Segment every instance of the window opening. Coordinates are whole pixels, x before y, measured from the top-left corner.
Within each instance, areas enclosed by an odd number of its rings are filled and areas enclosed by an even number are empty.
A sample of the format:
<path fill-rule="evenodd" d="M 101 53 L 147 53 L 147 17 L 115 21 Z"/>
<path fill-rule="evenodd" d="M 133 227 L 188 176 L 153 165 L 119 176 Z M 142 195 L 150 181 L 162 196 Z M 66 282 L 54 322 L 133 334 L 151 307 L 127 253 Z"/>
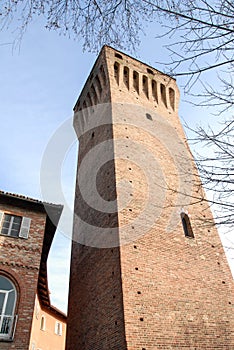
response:
<path fill-rule="evenodd" d="M 145 94 L 148 99 L 148 78 L 144 75 L 143 74 L 142 79 L 143 91 Z"/>
<path fill-rule="evenodd" d="M 45 316 L 42 316 L 41 318 L 40 329 L 44 331 L 45 331 Z"/>
<path fill-rule="evenodd" d="M 171 88 L 169 88 L 169 97 L 170 105 L 173 110 L 175 110 L 175 91 Z"/>
<path fill-rule="evenodd" d="M 12 282 L 7 278 L 3 276 L 0 276 L 0 338 L 8 338 L 8 339 L 13 337 L 14 327 L 16 318 L 14 312 L 15 314 L 16 294 L 16 289 Z"/>
<path fill-rule="evenodd" d="M 119 78 L 120 64 L 117 62 L 115 62 L 114 65 L 114 76 L 117 83 L 119 86 Z"/>
<path fill-rule="evenodd" d="M 24 217 L 8 214 L 1 211 L 0 212 L 0 234 L 7 236 L 14 237 L 18 237 L 27 239 L 28 237 L 29 232 L 30 228 L 31 220 L 32 219 Z"/>
<path fill-rule="evenodd" d="M 151 81 L 152 87 L 152 95 L 156 102 L 158 103 L 157 87 L 157 84 L 155 80 L 153 80 Z"/>
<path fill-rule="evenodd" d="M 60 335 L 62 335 L 62 324 L 60 322 L 56 321 L 55 328 L 55 334 L 62 336 Z"/>
<path fill-rule="evenodd" d="M 19 235 L 22 219 L 23 218 L 19 216 L 15 216 L 8 214 L 4 214 L 1 231 L 1 235 L 2 234 L 14 237 L 18 237 Z"/>
<path fill-rule="evenodd" d="M 184 213 L 182 213 L 181 216 L 182 224 L 185 236 L 187 237 L 194 238 L 194 236 L 191 225 L 188 215 Z"/>
<path fill-rule="evenodd" d="M 154 73 L 151 69 L 147 68 L 147 71 L 148 73 L 153 75 Z"/>
<path fill-rule="evenodd" d="M 139 73 L 135 71 L 133 71 L 133 86 L 137 93 L 139 94 Z"/>
<path fill-rule="evenodd" d="M 164 84 L 160 84 L 160 88 L 162 101 L 167 108 L 166 97 L 166 88 Z"/>
<path fill-rule="evenodd" d="M 129 88 L 129 68 L 125 66 L 123 71 L 124 79 L 124 83 L 128 90 Z"/>
<path fill-rule="evenodd" d="M 115 57 L 120 59 L 124 59 L 121 57 L 123 56 L 118 53 L 115 53 Z"/>

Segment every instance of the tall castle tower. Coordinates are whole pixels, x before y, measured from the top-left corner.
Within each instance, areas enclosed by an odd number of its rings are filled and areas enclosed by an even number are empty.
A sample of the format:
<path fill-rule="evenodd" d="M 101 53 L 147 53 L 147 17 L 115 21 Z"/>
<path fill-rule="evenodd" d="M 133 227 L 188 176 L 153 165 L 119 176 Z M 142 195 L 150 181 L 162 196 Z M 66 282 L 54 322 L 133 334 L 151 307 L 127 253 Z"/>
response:
<path fill-rule="evenodd" d="M 79 153 L 75 205 L 68 317 L 67 350 L 145 350 L 168 349 L 234 349 L 233 290 L 233 281 L 216 228 L 207 224 L 213 222 L 212 215 L 205 199 L 203 193 L 178 115 L 179 92 L 175 80 L 151 67 L 105 45 L 102 50 L 75 106 L 74 124 L 79 140 Z"/>

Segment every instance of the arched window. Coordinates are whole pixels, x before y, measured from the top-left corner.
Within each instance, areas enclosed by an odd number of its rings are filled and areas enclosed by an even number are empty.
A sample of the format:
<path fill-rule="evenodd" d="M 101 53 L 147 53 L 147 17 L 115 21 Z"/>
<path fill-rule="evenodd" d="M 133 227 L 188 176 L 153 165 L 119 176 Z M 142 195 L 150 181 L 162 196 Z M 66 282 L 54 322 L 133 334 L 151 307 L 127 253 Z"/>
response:
<path fill-rule="evenodd" d="M 44 331 L 45 331 L 46 323 L 45 316 L 42 316 L 41 318 L 40 329 Z"/>
<path fill-rule="evenodd" d="M 4 339 L 13 337 L 15 321 L 15 308 L 17 295 L 15 286 L 14 285 L 9 279 L 4 276 L 0 275 L 0 338 L 4 338 Z"/>
<path fill-rule="evenodd" d="M 187 214 L 183 212 L 184 213 L 181 213 L 182 226 L 183 226 L 184 233 L 186 237 L 194 238 L 194 236 L 191 225 L 189 218 Z"/>

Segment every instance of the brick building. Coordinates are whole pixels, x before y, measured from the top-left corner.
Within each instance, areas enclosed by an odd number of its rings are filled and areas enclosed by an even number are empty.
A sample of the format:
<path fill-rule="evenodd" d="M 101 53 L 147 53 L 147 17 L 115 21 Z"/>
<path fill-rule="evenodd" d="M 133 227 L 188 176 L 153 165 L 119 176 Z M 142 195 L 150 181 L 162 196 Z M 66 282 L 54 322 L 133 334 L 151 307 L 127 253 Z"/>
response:
<path fill-rule="evenodd" d="M 1 191 L 0 194 L 0 350 L 7 350 L 13 349 L 18 350 L 55 350 L 53 349 L 63 350 L 65 345 L 66 316 L 58 310 L 51 306 L 50 301 L 47 280 L 47 258 L 54 235 L 62 210 L 62 206 L 51 204 L 45 204 L 39 201 L 14 194 L 6 193 Z"/>
<path fill-rule="evenodd" d="M 104 46 L 75 105 L 74 126 L 79 139 L 79 153 L 75 205 L 75 215 L 72 250 L 66 350 L 145 350 L 168 349 L 234 349 L 233 279 L 208 205 L 206 201 L 178 114 L 179 91 L 174 79 L 147 65 L 109 47 Z"/>

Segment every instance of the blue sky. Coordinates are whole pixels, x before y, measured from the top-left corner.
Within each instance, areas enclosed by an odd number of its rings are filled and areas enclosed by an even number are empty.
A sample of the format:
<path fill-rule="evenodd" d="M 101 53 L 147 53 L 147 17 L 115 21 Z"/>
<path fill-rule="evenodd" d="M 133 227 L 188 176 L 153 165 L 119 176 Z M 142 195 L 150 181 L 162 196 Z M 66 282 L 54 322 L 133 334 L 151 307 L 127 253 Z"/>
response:
<path fill-rule="evenodd" d="M 58 149 L 60 144 L 56 139 L 56 135 L 61 131 L 61 140 L 69 136 L 72 144 L 65 154 L 61 170 L 61 179 L 64 196 L 71 214 L 72 210 L 77 153 L 77 144 L 72 128 L 72 109 L 96 58 L 96 54 L 82 52 L 82 44 L 78 41 L 74 41 L 44 29 L 41 20 L 36 20 L 27 30 L 19 46 L 13 46 L 14 35 L 11 30 L 0 32 L 0 102 L 1 142 L 0 162 L 2 169 L 0 173 L 0 188 L 3 190 L 45 200 L 56 203 L 60 203 L 61 199 L 53 189 L 53 182 L 42 185 L 48 190 L 46 194 L 41 192 L 41 181 L 42 164 L 48 151 L 48 146 L 51 140 L 55 140 L 58 144 Z M 66 223 L 57 230 L 48 261 L 49 277 L 52 304 L 66 312 L 67 293 L 69 278 L 70 236 L 70 228 Z M 164 39 L 155 40 L 153 29 L 160 30 L 151 26 L 147 31 L 142 43 L 137 52 L 137 58 L 161 70 L 163 69 L 154 62 L 167 60 L 167 52 L 163 47 Z M 203 126 L 214 123 L 214 117 L 206 110 L 200 110 L 185 103 L 182 95 L 180 114 L 184 121 L 192 127 L 201 122 Z M 49 166 L 53 167 L 53 152 L 51 153 Z M 178 80 L 178 85 L 182 86 L 184 80 Z M 55 145 L 54 157 L 56 158 L 56 143 Z"/>

